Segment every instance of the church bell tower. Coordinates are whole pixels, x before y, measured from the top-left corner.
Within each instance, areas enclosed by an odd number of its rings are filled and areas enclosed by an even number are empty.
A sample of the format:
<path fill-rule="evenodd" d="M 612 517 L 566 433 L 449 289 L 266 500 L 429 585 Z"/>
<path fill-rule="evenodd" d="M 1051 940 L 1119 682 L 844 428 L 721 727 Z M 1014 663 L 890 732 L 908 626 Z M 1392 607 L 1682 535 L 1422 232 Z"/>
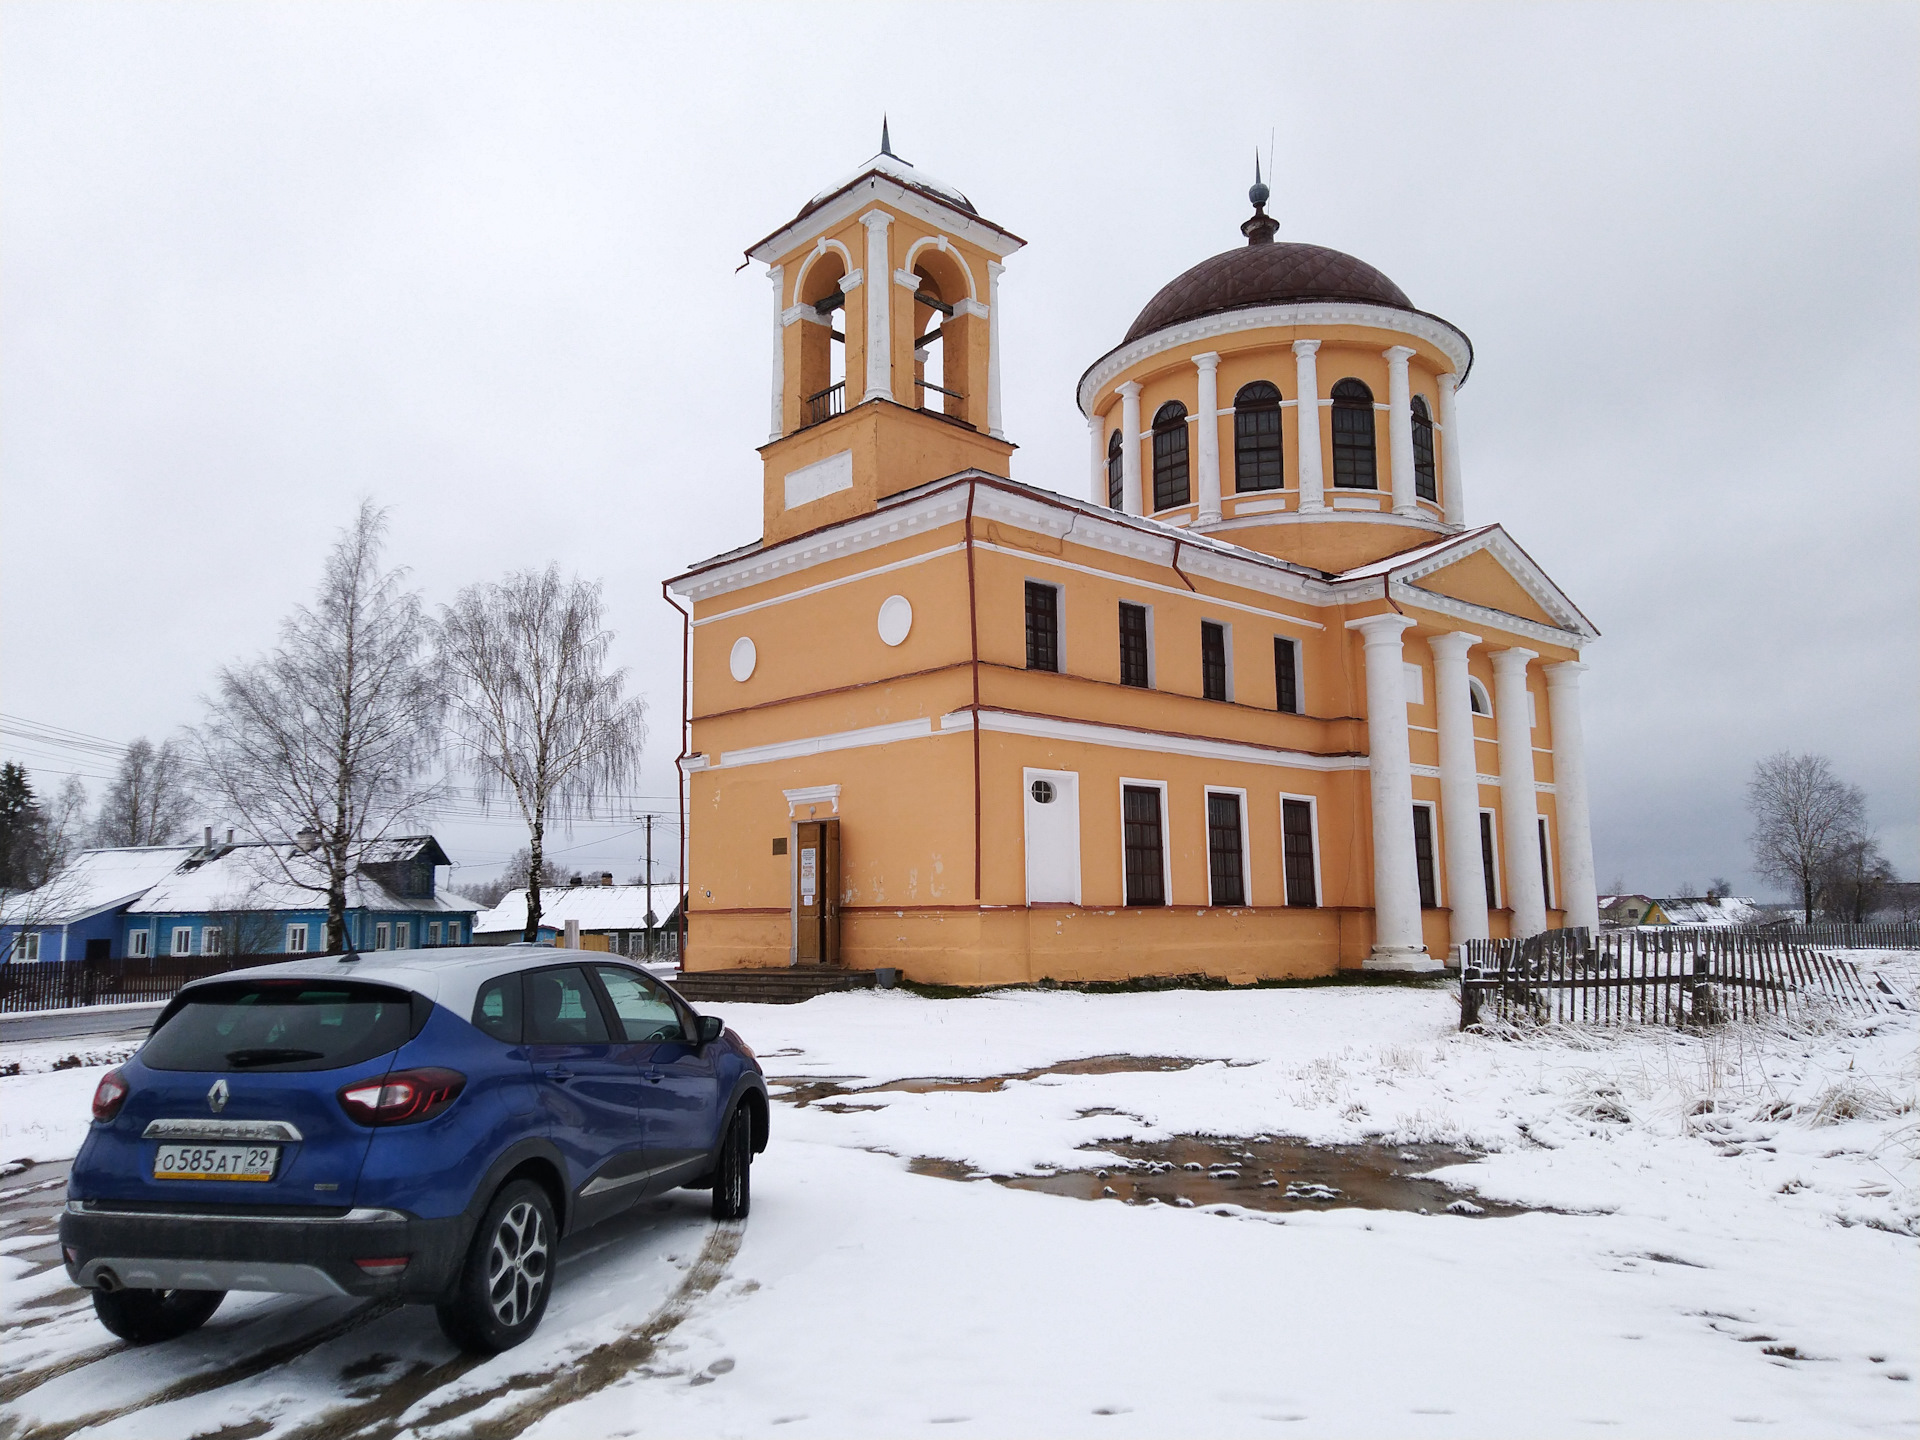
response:
<path fill-rule="evenodd" d="M 1026 242 L 980 216 L 966 196 L 895 156 L 884 124 L 880 151 L 851 176 L 813 197 L 789 223 L 745 252 L 768 266 L 775 306 L 769 442 L 760 449 L 765 468 L 763 543 L 769 544 L 863 513 L 891 494 L 971 468 L 1005 476 L 1013 448 L 1002 433 L 998 348 L 998 282 L 1004 259 Z"/>

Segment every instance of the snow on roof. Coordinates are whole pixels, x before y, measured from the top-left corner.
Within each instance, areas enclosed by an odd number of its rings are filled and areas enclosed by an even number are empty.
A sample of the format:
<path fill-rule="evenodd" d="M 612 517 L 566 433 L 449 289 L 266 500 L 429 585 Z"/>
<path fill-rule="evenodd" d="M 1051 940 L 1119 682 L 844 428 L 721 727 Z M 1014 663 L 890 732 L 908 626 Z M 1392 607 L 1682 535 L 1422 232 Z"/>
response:
<path fill-rule="evenodd" d="M 1341 580 L 1352 580 L 1381 576 L 1408 565 L 1417 563 L 1440 551 L 1472 540 L 1490 531 L 1500 529 L 1496 523 L 1476 528 L 1476 529 L 1445 537 L 1431 543 L 1393 554 L 1376 561 L 1341 572 L 1336 577 Z"/>
<path fill-rule="evenodd" d="M 446 865 L 452 862 L 431 834 L 384 838 L 371 842 L 364 848 L 361 863 L 390 863 L 406 861 L 422 856 L 425 851 L 436 865 Z"/>
<path fill-rule="evenodd" d="M 800 213 L 803 215 L 868 174 L 877 171 L 905 184 L 930 193 L 970 213 L 977 213 L 971 201 L 960 191 L 935 179 L 903 159 L 887 151 L 873 156 L 853 171 L 819 192 L 809 200 Z"/>
<path fill-rule="evenodd" d="M 170 874 L 200 847 L 192 845 L 96 849 L 81 852 L 62 874 L 38 889 L 11 898 L 0 912 L 0 920 L 50 924 L 68 923 L 133 900 Z"/>
<path fill-rule="evenodd" d="M 657 924 L 663 924 L 680 902 L 680 888 L 677 882 L 651 885 L 592 885 L 543 887 L 541 902 L 543 928 L 563 929 L 568 920 L 577 920 L 583 933 L 646 928 L 646 915 L 651 908 Z M 524 932 L 527 913 L 527 891 L 523 888 L 509 892 L 497 906 L 476 916 L 472 928 L 475 935 Z"/>
<path fill-rule="evenodd" d="M 233 846 L 198 864 L 181 866 L 177 872 L 158 881 L 128 911 L 135 914 L 162 914 L 255 911 L 311 910 L 325 905 L 326 879 L 320 863 L 290 842 L 250 842 Z M 352 874 L 346 881 L 347 908 L 382 911 L 467 913 L 472 907 L 444 897 L 399 897 L 366 876 Z"/>
<path fill-rule="evenodd" d="M 1759 908 L 1753 899 L 1733 897 L 1707 898 L 1676 898 L 1658 898 L 1655 902 L 1675 925 L 1692 926 L 1732 926 L 1752 923 L 1762 917 Z"/>

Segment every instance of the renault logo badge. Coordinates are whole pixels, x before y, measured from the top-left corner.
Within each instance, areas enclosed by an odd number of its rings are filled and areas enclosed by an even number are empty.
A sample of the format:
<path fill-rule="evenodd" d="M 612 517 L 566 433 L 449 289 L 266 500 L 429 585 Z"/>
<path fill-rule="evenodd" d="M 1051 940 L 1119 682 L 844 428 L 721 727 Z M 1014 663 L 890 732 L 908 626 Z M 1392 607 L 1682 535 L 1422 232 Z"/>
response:
<path fill-rule="evenodd" d="M 214 1081 L 206 1096 L 211 1113 L 218 1114 L 223 1111 L 229 1099 L 229 1088 L 225 1078 Z"/>

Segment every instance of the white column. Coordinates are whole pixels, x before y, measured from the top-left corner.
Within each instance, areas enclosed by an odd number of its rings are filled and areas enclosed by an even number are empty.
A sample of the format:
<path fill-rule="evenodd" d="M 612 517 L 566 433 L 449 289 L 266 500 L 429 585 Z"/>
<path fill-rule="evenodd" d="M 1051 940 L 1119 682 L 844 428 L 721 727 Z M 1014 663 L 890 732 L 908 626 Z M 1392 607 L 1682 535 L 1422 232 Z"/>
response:
<path fill-rule="evenodd" d="M 1198 461 L 1198 507 L 1196 523 L 1203 524 L 1221 521 L 1222 514 L 1217 375 L 1220 357 L 1217 352 L 1208 352 L 1192 357 L 1198 372 L 1198 387 L 1196 417 Z"/>
<path fill-rule="evenodd" d="M 1447 902 L 1451 913 L 1450 942 L 1457 947 L 1463 940 L 1488 938 L 1489 931 L 1484 879 L 1481 866 L 1479 827 L 1479 790 L 1467 660 L 1469 648 L 1481 642 L 1481 637 L 1465 632 L 1453 632 L 1432 637 L 1428 642 L 1434 657 L 1441 802 L 1441 823 Z"/>
<path fill-rule="evenodd" d="M 997 262 L 989 261 L 988 368 L 988 425 L 990 436 L 1004 440 L 1000 370 L 1000 307 L 998 295 L 999 278 L 1006 267 Z M 954 381 L 947 381 L 950 387 L 954 385 Z"/>
<path fill-rule="evenodd" d="M 783 435 L 784 369 L 784 271 L 782 266 L 773 265 L 767 271 L 772 287 L 774 302 L 773 349 L 772 358 L 770 442 L 779 440 Z"/>
<path fill-rule="evenodd" d="M 1505 891 L 1514 937 L 1523 938 L 1546 930 L 1545 897 L 1540 865 L 1536 792 L 1526 668 L 1537 652 L 1517 647 L 1492 652 L 1495 675 L 1494 703 L 1499 762 L 1502 829 L 1506 884 Z"/>
<path fill-rule="evenodd" d="M 1562 903 L 1568 927 L 1584 927 L 1598 933 L 1597 892 L 1593 860 L 1579 679 L 1587 666 L 1571 661 L 1544 666 L 1548 695 L 1559 846 L 1559 875 Z"/>
<path fill-rule="evenodd" d="M 888 278 L 892 272 L 888 247 L 888 234 L 891 218 L 885 211 L 875 210 L 860 217 L 867 234 L 867 259 L 864 272 L 871 279 L 867 286 L 867 320 L 865 388 L 861 401 L 880 399 L 893 400 L 890 316 L 890 285 Z"/>
<path fill-rule="evenodd" d="M 1416 622 L 1395 612 L 1347 621 L 1347 628 L 1361 632 L 1364 643 L 1374 879 L 1375 943 L 1363 969 L 1428 971 L 1441 968 L 1426 952 L 1422 937 L 1420 900 L 1413 832 L 1411 775 L 1402 633 Z"/>
<path fill-rule="evenodd" d="M 1097 412 L 1088 416 L 1091 470 L 1089 498 L 1097 505 L 1106 507 L 1109 503 L 1105 441 L 1105 425 L 1103 419 Z"/>
<path fill-rule="evenodd" d="M 1296 340 L 1292 347 L 1296 360 L 1297 473 L 1299 488 L 1299 510 L 1305 514 L 1325 510 L 1319 397 L 1315 354 L 1321 342 L 1314 340 Z"/>
<path fill-rule="evenodd" d="M 1115 387 L 1122 398 L 1123 509 L 1126 514 L 1143 515 L 1140 452 L 1140 384 L 1129 381 Z"/>
<path fill-rule="evenodd" d="M 1408 361 L 1416 352 L 1409 346 L 1393 346 L 1383 352 L 1389 370 L 1389 431 L 1391 488 L 1394 514 L 1413 516 L 1421 514 L 1417 501 L 1411 418 L 1411 394 Z"/>
<path fill-rule="evenodd" d="M 1459 376 L 1450 372 L 1438 377 L 1440 416 L 1440 470 L 1444 519 L 1449 525 L 1465 526 L 1464 499 L 1456 394 Z"/>

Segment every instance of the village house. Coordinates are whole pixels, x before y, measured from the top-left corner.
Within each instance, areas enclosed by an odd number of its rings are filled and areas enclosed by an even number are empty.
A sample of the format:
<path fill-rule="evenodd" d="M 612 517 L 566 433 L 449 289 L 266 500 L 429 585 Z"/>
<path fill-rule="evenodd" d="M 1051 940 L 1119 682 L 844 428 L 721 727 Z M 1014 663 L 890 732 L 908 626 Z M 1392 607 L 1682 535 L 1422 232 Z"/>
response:
<path fill-rule="evenodd" d="M 1364 969 L 1435 970 L 1462 940 L 1597 923 L 1579 700 L 1580 654 L 1597 630 L 1501 525 L 1468 521 L 1458 396 L 1474 359 L 1469 339 L 1360 259 L 1279 238 L 1258 182 L 1239 245 L 1196 265 L 1158 292 L 1078 384 L 1089 444 L 1085 474 L 1012 479 L 1001 392 L 1002 271 L 1025 242 L 889 149 L 883 151 L 748 250 L 770 279 L 771 378 L 760 537 L 668 581 L 687 621 L 688 972 L 799 966 L 898 967 L 908 979 L 970 985 L 1202 972 L 1239 981 Z"/>
<path fill-rule="evenodd" d="M 615 885 L 612 874 L 602 872 L 595 883 L 586 883 L 576 876 L 569 885 L 542 888 L 539 944 L 554 944 L 566 938 L 570 921 L 576 927 L 581 948 L 607 951 L 634 958 L 650 958 L 677 953 L 680 889 L 677 883 Z M 493 945 L 519 943 L 524 938 L 529 895 L 525 887 L 508 892 L 495 907 L 476 916 L 473 926 L 474 944 Z"/>

